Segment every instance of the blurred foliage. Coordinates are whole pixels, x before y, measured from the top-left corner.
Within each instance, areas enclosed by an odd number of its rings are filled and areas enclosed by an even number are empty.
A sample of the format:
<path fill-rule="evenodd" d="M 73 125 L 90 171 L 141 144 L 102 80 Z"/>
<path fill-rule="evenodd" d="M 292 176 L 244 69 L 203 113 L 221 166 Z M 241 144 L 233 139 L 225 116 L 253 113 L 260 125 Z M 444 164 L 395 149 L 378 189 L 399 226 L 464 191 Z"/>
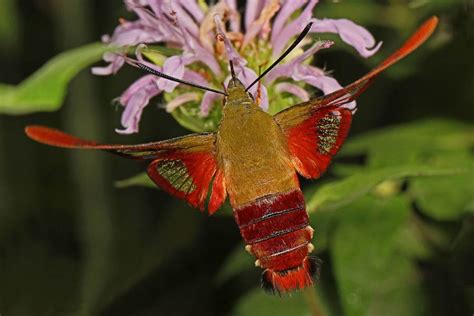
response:
<path fill-rule="evenodd" d="M 63 53 L 53 58 L 31 76 L 23 81 L 18 86 L 6 85 L 0 85 L 0 113 L 9 114 L 27 114 L 39 111 L 54 111 L 59 109 L 64 102 L 67 86 L 70 80 L 77 75 L 79 71 L 100 60 L 106 49 L 103 44 L 92 44 Z"/>
<path fill-rule="evenodd" d="M 0 49 L 5 52 L 15 53 L 18 48 L 19 44 L 18 34 L 19 35 L 20 22 L 17 4 L 15 0 L 0 0 L 0 8 L 2 8 L 0 11 Z"/>
<path fill-rule="evenodd" d="M 0 0 L 0 45 L 3 58 L 0 65 L 0 113 L 15 116 L 0 116 L 0 301 L 1 315 L 199 315 L 316 315 L 315 303 L 325 315 L 471 315 L 474 311 L 474 276 L 471 269 L 474 256 L 473 84 L 474 72 L 472 53 L 474 19 L 472 4 L 466 1 L 321 1 L 314 12 L 317 17 L 349 18 L 369 28 L 384 44 L 380 53 L 363 61 L 342 44 L 317 56 L 317 64 L 336 71 L 335 76 L 346 83 L 360 76 L 395 49 L 428 15 L 439 14 L 441 23 L 433 38 L 414 54 L 389 70 L 361 98 L 352 133 L 327 174 L 316 182 L 302 181 L 315 235 L 316 254 L 323 259 L 321 279 L 315 287 L 317 294 L 304 292 L 282 297 L 268 296 L 258 286 L 260 269 L 253 267 L 254 258 L 245 251 L 228 203 L 215 216 L 208 218 L 160 191 L 144 189 L 140 186 L 155 187 L 143 173 L 128 179 L 144 167 L 110 158 L 90 169 L 90 160 L 72 159 L 96 154 L 75 152 L 70 156 L 62 151 L 37 145 L 26 139 L 22 132 L 25 125 L 35 123 L 74 128 L 83 135 L 99 130 L 106 130 L 100 138 L 118 142 L 143 143 L 143 138 L 162 139 L 184 134 L 185 130 L 160 108 L 149 106 L 142 120 L 141 135 L 122 137 L 113 134 L 121 113 L 106 105 L 84 113 L 84 103 L 107 104 L 138 76 L 125 69 L 117 77 L 99 80 L 86 73 L 81 80 L 91 83 L 97 95 L 86 92 L 87 85 L 68 85 L 76 74 L 101 58 L 104 48 L 99 44 L 84 45 L 111 31 L 119 16 L 129 17 L 122 3 L 117 1 L 67 0 L 18 2 L 11 0 Z M 220 118 L 211 116 L 209 122 L 182 120 L 186 107 L 172 113 L 175 119 L 192 130 L 208 129 Z M 58 110 L 67 101 L 64 109 L 55 113 L 26 115 L 30 113 Z M 69 37 L 66 29 L 83 34 L 80 39 Z M 64 51 L 64 41 L 76 49 Z M 88 201 L 80 192 L 89 188 Z M 104 194 L 108 207 L 97 197 Z M 105 120 L 96 126 L 100 117 L 114 117 Z M 321 38 L 339 40 L 324 33 Z M 73 19 L 60 15 L 73 14 Z"/>

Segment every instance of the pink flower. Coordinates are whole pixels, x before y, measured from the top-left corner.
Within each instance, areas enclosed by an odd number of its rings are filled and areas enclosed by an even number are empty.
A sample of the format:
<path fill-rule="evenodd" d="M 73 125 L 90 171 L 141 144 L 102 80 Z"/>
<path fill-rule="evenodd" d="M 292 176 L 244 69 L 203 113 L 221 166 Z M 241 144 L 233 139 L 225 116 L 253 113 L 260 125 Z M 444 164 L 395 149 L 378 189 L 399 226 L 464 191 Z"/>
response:
<path fill-rule="evenodd" d="M 107 66 L 93 68 L 93 73 L 99 75 L 115 74 L 131 56 L 125 56 L 131 47 L 137 47 L 135 57 L 136 61 L 174 77 L 218 89 L 230 79 L 229 60 L 233 61 L 238 79 L 247 85 L 257 78 L 257 74 L 279 56 L 309 22 L 313 22 L 310 33 L 336 33 L 346 43 L 353 47 L 361 56 L 366 58 L 376 53 L 380 46 L 366 29 L 347 19 L 318 19 L 311 17 L 318 0 L 263 0 L 247 1 L 245 15 L 241 17 L 235 0 L 221 0 L 209 7 L 203 1 L 189 0 L 125 0 L 126 7 L 139 17 L 134 21 L 122 21 L 111 36 L 104 36 L 103 41 L 118 48 L 118 52 L 104 55 Z M 138 133 L 139 123 L 143 110 L 149 103 L 150 99 L 162 93 L 169 104 L 167 108 L 180 123 L 197 131 L 212 130 L 216 128 L 220 118 L 222 97 L 212 92 L 205 92 L 146 74 L 129 87 L 120 98 L 120 103 L 125 107 L 121 122 L 124 128 L 119 133 Z M 260 89 L 256 85 L 249 90 L 255 95 L 259 93 L 259 105 L 270 113 L 275 113 L 292 104 L 306 100 L 310 97 L 305 88 L 306 84 L 317 88 L 325 94 L 335 91 L 341 87 L 337 81 L 323 70 L 311 65 L 311 60 L 316 52 L 330 47 L 333 43 L 328 41 L 318 41 L 306 50 L 298 48 L 281 64 L 274 68 L 261 82 Z M 168 50 L 147 49 L 141 44 L 165 46 Z M 225 29 L 224 22 L 228 22 L 229 30 Z M 354 102 L 347 107 L 356 107 Z"/>

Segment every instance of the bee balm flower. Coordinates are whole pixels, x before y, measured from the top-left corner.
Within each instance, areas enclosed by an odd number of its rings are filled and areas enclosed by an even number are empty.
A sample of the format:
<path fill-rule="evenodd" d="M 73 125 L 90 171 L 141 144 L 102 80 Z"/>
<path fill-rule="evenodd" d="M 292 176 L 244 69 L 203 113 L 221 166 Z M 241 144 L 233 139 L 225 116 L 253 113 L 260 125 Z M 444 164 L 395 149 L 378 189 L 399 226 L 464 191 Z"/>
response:
<path fill-rule="evenodd" d="M 209 7 L 204 1 L 190 0 L 126 0 L 125 5 L 139 17 L 134 21 L 122 21 L 111 36 L 104 36 L 103 41 L 118 48 L 119 52 L 104 54 L 104 61 L 110 63 L 105 67 L 92 68 L 93 74 L 108 75 L 117 73 L 127 60 L 133 59 L 127 55 L 131 47 L 137 47 L 133 61 L 142 63 L 151 68 L 180 79 L 219 89 L 230 77 L 229 60 L 233 61 L 238 78 L 246 85 L 255 80 L 259 71 L 272 63 L 285 49 L 309 22 L 313 22 L 310 33 L 334 33 L 339 35 L 343 42 L 351 46 L 363 57 L 368 57 L 376 53 L 380 46 L 366 29 L 347 19 L 317 19 L 311 16 L 318 0 L 262 0 L 248 1 L 243 16 L 239 13 L 236 0 L 221 0 Z M 144 75 L 129 87 L 118 100 L 124 109 L 121 122 L 124 127 L 116 132 L 127 134 L 138 132 L 140 119 L 143 111 L 153 97 L 163 94 L 169 112 L 184 126 L 195 131 L 210 131 L 216 128 L 221 116 L 222 96 L 211 92 L 206 92 L 150 75 Z M 250 91 L 256 98 L 262 108 L 273 114 L 295 103 L 308 100 L 310 96 L 305 85 L 313 86 L 326 94 L 341 88 L 340 84 L 323 70 L 311 65 L 311 60 L 317 51 L 330 47 L 333 43 L 329 41 L 316 41 L 307 50 L 297 49 L 263 79 L 260 86 L 255 85 Z M 161 45 L 156 50 L 152 45 Z M 305 44 L 311 44 L 308 39 Z"/>

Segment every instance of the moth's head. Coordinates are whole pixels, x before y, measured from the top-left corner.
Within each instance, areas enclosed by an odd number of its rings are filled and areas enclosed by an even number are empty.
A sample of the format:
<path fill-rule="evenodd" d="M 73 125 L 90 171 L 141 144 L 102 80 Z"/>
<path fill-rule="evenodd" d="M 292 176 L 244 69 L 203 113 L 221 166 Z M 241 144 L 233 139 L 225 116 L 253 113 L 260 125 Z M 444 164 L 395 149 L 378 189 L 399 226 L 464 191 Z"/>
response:
<path fill-rule="evenodd" d="M 240 104 L 244 101 L 253 101 L 253 99 L 252 95 L 248 92 L 247 92 L 245 87 L 241 81 L 235 77 L 231 78 L 227 86 L 227 95 L 225 99 L 225 104 L 231 104 L 235 103 L 235 105 L 239 105 Z"/>
<path fill-rule="evenodd" d="M 233 65 L 232 61 L 230 61 L 231 78 L 228 83 L 227 86 L 227 95 L 225 104 L 226 103 L 231 102 L 235 100 L 238 101 L 249 98 L 253 100 L 253 97 L 246 91 L 246 87 L 244 85 L 236 76 Z"/>
<path fill-rule="evenodd" d="M 232 78 L 231 78 L 227 86 L 227 90 L 240 88 L 245 90 L 245 88 L 243 84 L 238 78 L 234 77 Z"/>
<path fill-rule="evenodd" d="M 229 63 L 231 74 L 231 78 L 227 86 L 227 90 L 229 94 L 230 91 L 239 91 L 239 93 L 242 89 L 245 93 L 245 88 L 243 84 L 237 77 L 235 73 L 233 63 L 231 59 L 229 62 Z"/>

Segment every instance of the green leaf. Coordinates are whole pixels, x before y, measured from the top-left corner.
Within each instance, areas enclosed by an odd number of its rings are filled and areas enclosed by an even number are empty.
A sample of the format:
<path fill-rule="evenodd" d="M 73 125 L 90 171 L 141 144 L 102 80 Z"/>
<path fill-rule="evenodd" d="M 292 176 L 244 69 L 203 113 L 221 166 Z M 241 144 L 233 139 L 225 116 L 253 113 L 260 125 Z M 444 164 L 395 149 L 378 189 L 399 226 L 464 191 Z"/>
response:
<path fill-rule="evenodd" d="M 474 173 L 468 173 L 470 174 L 445 177 L 436 177 L 421 179 L 414 179 L 410 185 L 410 191 L 418 203 L 422 212 L 431 217 L 437 220 L 457 220 L 463 215 L 468 212 L 474 212 L 472 207 L 474 200 Z"/>
<path fill-rule="evenodd" d="M 147 45 L 146 49 L 142 50 L 142 53 L 148 57 L 150 57 L 148 55 L 149 53 L 154 54 L 158 54 L 167 57 L 169 57 L 182 54 L 183 51 L 180 49 L 168 47 L 161 45 Z M 135 50 L 133 50 L 129 53 L 135 53 Z M 156 64 L 161 66 L 163 64 Z M 152 57 L 151 60 L 154 62 Z"/>
<path fill-rule="evenodd" d="M 423 227 L 426 225 L 416 220 L 411 220 L 401 229 L 397 238 L 398 248 L 404 256 L 418 260 L 427 260 L 434 254 L 434 250 L 431 244 L 426 239 L 427 230 Z"/>
<path fill-rule="evenodd" d="M 313 243 L 315 247 L 315 253 L 321 252 L 325 250 L 329 247 L 329 243 L 333 232 L 338 222 L 343 215 L 338 212 L 325 212 L 319 210 L 311 214 L 310 219 L 310 224 L 313 229 L 315 229 Z"/>
<path fill-rule="evenodd" d="M 67 311 L 72 306 L 78 306 L 77 295 L 79 289 L 81 270 L 80 262 L 66 253 L 58 253 L 55 246 L 43 236 L 28 232 L 29 227 L 19 224 L 18 228 L 21 233 L 17 233 L 15 243 L 9 242 L 3 242 L 0 275 L 0 306 L 2 315 L 36 315 L 40 316 L 57 315 L 58 311 Z"/>
<path fill-rule="evenodd" d="M 159 188 L 150 178 L 145 171 L 136 175 L 126 179 L 120 180 L 115 182 L 115 186 L 118 188 L 125 188 L 133 186 L 142 186 L 151 188 L 160 189 Z"/>
<path fill-rule="evenodd" d="M 81 70 L 100 60 L 102 55 L 107 49 L 103 44 L 98 43 L 94 43 L 62 53 L 58 55 L 49 61 L 33 74 L 16 86 L 10 86 L 4 85 L 0 86 L 0 114 L 21 115 L 41 111 L 54 111 L 60 108 L 65 96 L 68 83 Z"/>
<path fill-rule="evenodd" d="M 0 95 L 8 92 L 12 89 L 15 87 L 13 85 L 1 84 L 0 82 Z"/>
<path fill-rule="evenodd" d="M 397 250 L 399 233 L 409 220 L 410 208 L 410 203 L 403 195 L 387 199 L 379 199 L 375 197 L 364 197 L 343 211 L 345 215 L 341 220 L 334 234 L 330 249 L 337 282 L 345 315 L 418 315 L 423 304 L 420 290 L 415 271 L 408 260 L 400 255 Z"/>
<path fill-rule="evenodd" d="M 391 258 L 390 262 L 386 269 L 383 277 L 377 280 L 377 284 L 374 285 L 374 292 L 369 306 L 367 307 L 368 315 L 376 315 L 397 316 L 401 315 L 408 316 L 416 316 L 423 315 L 426 311 L 427 302 L 426 295 L 421 284 L 421 277 L 416 269 L 415 265 L 406 258 L 394 253 Z M 352 315 L 360 315 L 356 313 Z"/>
<path fill-rule="evenodd" d="M 375 167 L 428 161 L 434 157 L 438 157 L 444 153 L 456 152 L 458 151 L 467 150 L 474 145 L 474 135 L 472 127 L 462 123 L 445 120 L 425 120 L 387 128 L 371 132 L 351 139 L 343 148 L 341 152 L 341 155 L 366 153 L 368 157 L 367 161 L 368 165 Z"/>
<path fill-rule="evenodd" d="M 308 308 L 305 303 L 302 293 L 296 293 L 293 295 L 280 297 L 267 294 L 260 288 L 256 288 L 244 296 L 237 304 L 237 306 L 233 314 L 237 316 L 269 315 L 276 316 L 286 316 L 290 315 L 295 316 L 305 316 L 310 315 Z"/>
<path fill-rule="evenodd" d="M 221 284 L 238 274 L 247 269 L 254 267 L 254 261 L 256 260 L 254 256 L 245 251 L 245 244 L 239 244 L 226 259 L 216 276 L 216 283 Z"/>
<path fill-rule="evenodd" d="M 307 201 L 307 208 L 309 212 L 328 210 L 333 210 L 353 202 L 367 194 L 379 184 L 388 180 L 401 179 L 409 177 L 431 176 L 438 175 L 449 175 L 466 173 L 469 169 L 464 166 L 443 167 L 435 166 L 412 164 L 407 165 L 402 165 L 391 167 L 386 167 L 370 169 L 366 168 L 361 172 L 352 175 L 341 180 L 332 182 L 322 187 L 313 194 Z"/>
<path fill-rule="evenodd" d="M 199 232 L 198 226 L 199 212 L 190 212 L 189 208 L 177 207 L 182 203 L 176 200 L 174 205 L 167 205 L 172 211 L 156 223 L 149 221 L 145 225 L 142 216 L 139 211 L 136 216 L 124 217 L 117 222 L 116 227 L 118 232 L 115 238 L 115 257 L 110 261 L 109 270 L 110 276 L 106 293 L 103 297 L 102 302 L 104 307 L 113 301 L 158 269 L 184 248 L 189 247 L 196 239 Z M 177 227 L 181 229 L 183 233 L 177 233 Z M 183 221 L 183 217 L 188 219 Z"/>
<path fill-rule="evenodd" d="M 0 46 L 2 49 L 2 51 L 9 50 L 14 50 L 18 49 L 19 39 L 19 25 L 20 23 L 18 6 L 17 1 L 13 0 L 0 0 Z"/>
<path fill-rule="evenodd" d="M 222 113 L 221 110 L 216 107 L 212 109 L 207 117 L 202 117 L 200 114 L 200 109 L 198 104 L 186 104 L 177 108 L 171 113 L 173 117 L 179 124 L 188 129 L 194 132 L 211 132 L 216 130 L 220 122 Z M 171 94 L 165 94 L 165 98 L 166 98 L 168 102 L 175 97 Z"/>

